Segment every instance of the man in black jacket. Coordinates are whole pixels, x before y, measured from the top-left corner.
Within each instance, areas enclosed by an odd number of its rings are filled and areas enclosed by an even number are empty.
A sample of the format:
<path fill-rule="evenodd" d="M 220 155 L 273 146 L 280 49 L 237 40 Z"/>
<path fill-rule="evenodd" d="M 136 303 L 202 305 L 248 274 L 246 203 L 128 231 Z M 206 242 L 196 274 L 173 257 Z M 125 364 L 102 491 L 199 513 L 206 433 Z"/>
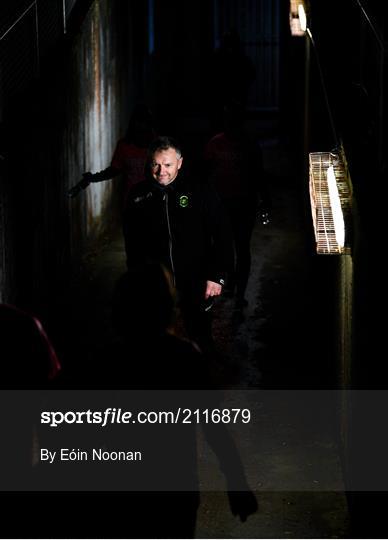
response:
<path fill-rule="evenodd" d="M 232 267 L 233 248 L 228 220 L 216 192 L 208 184 L 190 179 L 181 172 L 183 159 L 181 149 L 176 141 L 168 137 L 159 137 L 152 143 L 149 153 L 149 171 L 148 178 L 134 187 L 129 195 L 124 220 L 124 233 L 128 268 L 147 262 L 160 262 L 171 272 L 178 293 L 181 310 L 189 336 L 206 349 L 211 341 L 210 326 L 207 314 L 215 297 L 221 294 L 228 270 Z"/>

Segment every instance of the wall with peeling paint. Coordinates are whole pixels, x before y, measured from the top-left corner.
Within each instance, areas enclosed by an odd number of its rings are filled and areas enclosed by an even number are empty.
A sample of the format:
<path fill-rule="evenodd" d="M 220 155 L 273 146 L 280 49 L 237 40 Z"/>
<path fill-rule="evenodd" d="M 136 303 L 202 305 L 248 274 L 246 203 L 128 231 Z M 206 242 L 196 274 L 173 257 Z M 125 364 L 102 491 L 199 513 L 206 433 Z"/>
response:
<path fill-rule="evenodd" d="M 120 15 L 116 2 L 96 1 L 92 6 L 72 47 L 68 68 L 69 89 L 66 116 L 68 120 L 63 137 L 62 173 L 64 182 L 69 188 L 80 180 L 84 171 L 97 172 L 109 166 L 116 142 L 125 129 L 127 103 L 123 103 L 123 97 L 127 92 L 126 83 L 127 77 L 122 65 L 123 51 L 120 47 L 122 40 L 118 30 Z M 118 186 L 117 180 L 92 184 L 75 199 L 69 201 L 70 223 L 73 250 L 80 251 L 85 240 L 95 239 L 118 219 L 112 213 L 116 209 L 112 198 Z"/>

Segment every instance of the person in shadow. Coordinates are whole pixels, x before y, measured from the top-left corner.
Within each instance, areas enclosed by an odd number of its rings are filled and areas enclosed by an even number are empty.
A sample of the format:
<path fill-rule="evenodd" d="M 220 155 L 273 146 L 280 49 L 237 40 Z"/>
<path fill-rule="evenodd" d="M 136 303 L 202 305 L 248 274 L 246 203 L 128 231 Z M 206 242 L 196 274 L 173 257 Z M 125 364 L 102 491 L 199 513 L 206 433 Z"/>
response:
<path fill-rule="evenodd" d="M 43 500 L 38 493 L 30 490 L 41 488 L 35 482 L 35 468 L 38 458 L 38 440 L 37 427 L 44 391 L 50 389 L 61 369 L 60 363 L 54 348 L 39 319 L 34 315 L 26 312 L 13 305 L 0 304 L 0 335 L 1 353 L 0 376 L 0 426 L 1 434 L 0 457 L 0 505 L 2 513 L 2 527 L 10 537 L 21 538 L 31 537 L 31 526 L 40 511 Z"/>
<path fill-rule="evenodd" d="M 121 174 L 124 176 L 123 197 L 123 205 L 125 208 L 125 203 L 130 189 L 144 178 L 148 147 L 152 140 L 156 137 L 156 133 L 152 114 L 147 105 L 141 103 L 136 105 L 130 118 L 125 136 L 117 142 L 110 166 L 103 170 L 97 173 L 85 172 L 81 181 L 71 188 L 68 193 L 70 197 L 75 197 L 81 190 L 86 188 L 92 183 L 100 182 L 111 179 Z"/>
<path fill-rule="evenodd" d="M 0 304 L 0 332 L 1 354 L 2 359 L 0 371 L 0 388 L 18 390 L 27 389 L 40 389 L 46 387 L 58 374 L 61 368 L 57 355 L 40 321 L 37 317 L 9 304 Z"/>
<path fill-rule="evenodd" d="M 170 276 L 160 264 L 152 263 L 133 268 L 118 280 L 113 302 L 113 319 L 119 338 L 102 357 L 98 364 L 99 380 L 109 387 L 119 388 L 163 391 L 163 399 L 174 399 L 175 395 L 191 395 L 190 390 L 206 390 L 204 401 L 208 407 L 219 407 L 218 393 L 206 359 L 192 342 L 174 336 L 175 300 Z M 169 431 L 166 425 L 153 425 L 149 432 L 154 453 L 158 459 L 147 462 L 147 477 L 143 479 L 146 486 L 152 476 L 152 482 L 159 482 L 162 492 L 149 490 L 145 492 L 112 493 L 105 496 L 105 505 L 111 505 L 119 514 L 119 508 L 125 508 L 125 522 L 117 526 L 125 527 L 128 537 L 163 538 L 194 538 L 196 517 L 200 499 L 198 482 L 197 425 L 193 424 L 175 425 Z M 228 495 L 231 511 L 243 521 L 257 510 L 257 502 L 247 483 L 241 461 L 233 440 L 224 424 L 213 426 L 203 423 L 202 427 L 207 441 L 216 453 L 230 489 Z M 150 409 L 154 406 L 152 393 L 148 393 L 147 402 Z M 177 484 L 185 486 L 183 491 L 176 489 Z M 131 475 L 127 483 L 130 490 Z"/>
<path fill-rule="evenodd" d="M 230 101 L 224 108 L 224 130 L 210 139 L 205 148 L 205 164 L 209 181 L 217 191 L 228 214 L 232 229 L 234 239 L 235 255 L 235 265 L 234 274 L 229 281 L 227 293 L 231 294 L 235 292 L 236 308 L 243 308 L 247 303 L 245 293 L 250 273 L 251 263 L 251 253 L 250 246 L 251 238 L 256 219 L 258 214 L 263 224 L 269 224 L 268 212 L 271 205 L 260 145 L 257 141 L 247 134 L 244 124 L 245 120 L 245 113 L 243 105 L 237 101 Z"/>

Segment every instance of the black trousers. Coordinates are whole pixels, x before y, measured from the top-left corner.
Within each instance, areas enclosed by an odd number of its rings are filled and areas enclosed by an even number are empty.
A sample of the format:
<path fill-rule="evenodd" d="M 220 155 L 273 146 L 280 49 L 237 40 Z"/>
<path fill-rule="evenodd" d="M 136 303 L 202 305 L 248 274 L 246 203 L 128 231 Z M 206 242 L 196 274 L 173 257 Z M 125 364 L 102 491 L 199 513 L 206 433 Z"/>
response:
<path fill-rule="evenodd" d="M 198 345 L 203 353 L 209 352 L 213 348 L 212 327 L 212 310 L 214 299 L 205 300 L 205 292 L 206 282 L 195 284 L 178 289 L 178 305 L 187 336 Z"/>

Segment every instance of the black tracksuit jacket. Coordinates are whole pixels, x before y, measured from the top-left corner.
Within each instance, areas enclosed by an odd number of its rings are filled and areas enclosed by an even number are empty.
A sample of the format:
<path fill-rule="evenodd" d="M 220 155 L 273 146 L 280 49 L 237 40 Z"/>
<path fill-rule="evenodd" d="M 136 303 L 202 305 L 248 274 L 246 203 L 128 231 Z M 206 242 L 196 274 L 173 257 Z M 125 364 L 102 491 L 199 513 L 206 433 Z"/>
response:
<path fill-rule="evenodd" d="M 182 291 L 197 290 L 208 280 L 223 284 L 227 273 L 233 266 L 233 249 L 232 238 L 228 219 L 216 192 L 207 184 L 190 180 L 180 173 L 169 186 L 162 186 L 152 179 L 145 180 L 134 186 L 129 195 L 124 216 L 124 233 L 128 267 L 150 261 L 162 263 L 172 273 L 177 289 Z"/>

